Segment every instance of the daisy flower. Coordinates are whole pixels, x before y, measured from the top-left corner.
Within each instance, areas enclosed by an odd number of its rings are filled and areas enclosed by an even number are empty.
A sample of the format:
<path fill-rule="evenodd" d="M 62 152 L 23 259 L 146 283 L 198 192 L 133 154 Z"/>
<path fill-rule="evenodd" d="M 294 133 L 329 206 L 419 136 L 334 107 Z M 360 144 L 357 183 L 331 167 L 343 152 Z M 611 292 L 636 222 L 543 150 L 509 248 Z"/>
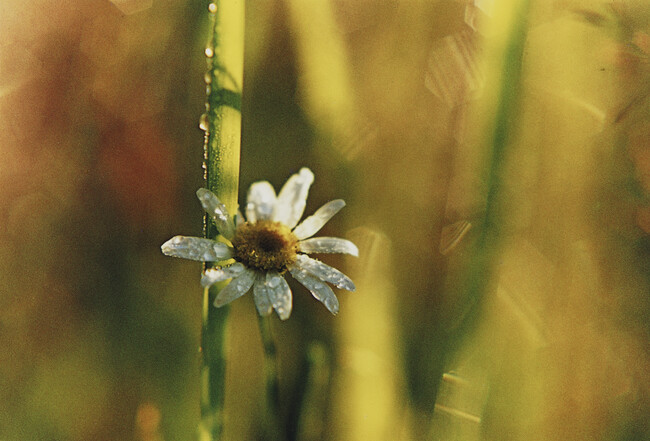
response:
<path fill-rule="evenodd" d="M 245 220 L 240 212 L 234 219 L 212 191 L 202 188 L 197 191 L 197 195 L 205 211 L 214 218 L 218 231 L 229 243 L 199 237 L 176 236 L 164 243 L 161 248 L 165 255 L 207 262 L 222 262 L 226 264 L 205 270 L 200 281 L 204 287 L 230 279 L 230 283 L 219 292 L 214 303 L 216 307 L 220 307 L 244 295 L 252 289 L 256 307 L 260 315 L 267 317 L 274 309 L 282 321 L 288 319 L 292 309 L 292 292 L 284 276 L 288 272 L 311 292 L 331 313 L 336 314 L 339 309 L 338 299 L 328 284 L 350 291 L 355 291 L 355 286 L 351 279 L 338 270 L 307 255 L 314 253 L 342 253 L 358 256 L 358 249 L 352 242 L 345 239 L 332 237 L 313 237 L 346 203 L 340 199 L 328 202 L 311 215 L 298 224 L 303 214 L 309 189 L 314 179 L 313 172 L 303 167 L 300 172 L 291 176 L 277 195 L 271 184 L 266 181 L 254 182 L 248 191 Z"/>

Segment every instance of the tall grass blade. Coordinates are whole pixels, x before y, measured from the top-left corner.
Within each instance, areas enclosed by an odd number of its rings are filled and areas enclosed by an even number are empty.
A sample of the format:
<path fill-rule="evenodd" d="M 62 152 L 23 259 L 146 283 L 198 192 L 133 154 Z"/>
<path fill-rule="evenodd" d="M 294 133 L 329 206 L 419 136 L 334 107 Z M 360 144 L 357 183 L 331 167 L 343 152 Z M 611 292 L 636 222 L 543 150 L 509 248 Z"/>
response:
<path fill-rule="evenodd" d="M 207 98 L 205 114 L 201 117 L 200 126 L 205 132 L 205 159 L 204 166 L 206 185 L 226 206 L 230 213 L 236 213 L 238 188 L 241 135 L 241 92 L 243 76 L 244 30 L 244 0 L 216 1 L 207 6 L 210 16 L 210 36 L 205 52 L 208 64 L 208 70 L 205 77 Z M 201 420 L 199 428 L 199 441 L 215 441 L 222 439 L 225 390 L 225 372 L 226 366 L 225 343 L 228 308 L 214 308 L 213 302 L 223 285 L 215 285 L 204 291 L 202 339 L 201 346 L 203 356 L 201 400 Z M 215 224 L 210 217 L 206 215 L 204 231 L 207 238 L 216 238 L 218 234 Z"/>

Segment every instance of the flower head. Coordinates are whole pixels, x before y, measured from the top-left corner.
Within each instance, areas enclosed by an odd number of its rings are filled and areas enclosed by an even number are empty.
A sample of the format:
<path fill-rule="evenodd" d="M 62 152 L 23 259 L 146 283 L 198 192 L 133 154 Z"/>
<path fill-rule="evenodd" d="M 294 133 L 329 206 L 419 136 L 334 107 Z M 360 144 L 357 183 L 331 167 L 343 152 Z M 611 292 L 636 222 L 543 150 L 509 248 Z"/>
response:
<path fill-rule="evenodd" d="M 204 272 L 200 283 L 206 287 L 218 282 L 232 280 L 218 294 L 214 304 L 220 307 L 244 295 L 252 289 L 256 307 L 260 315 L 267 316 L 274 310 L 283 321 L 290 317 L 292 306 L 292 293 L 284 275 L 288 272 L 305 287 L 335 315 L 339 309 L 338 299 L 327 283 L 351 291 L 356 290 L 352 280 L 336 269 L 307 255 L 314 253 L 342 253 L 358 256 L 358 248 L 346 239 L 331 237 L 313 237 L 346 203 L 339 199 L 328 202 L 310 216 L 298 223 L 303 214 L 309 189 L 314 179 L 313 172 L 303 167 L 300 172 L 291 176 L 277 195 L 269 182 L 263 181 L 253 183 L 248 191 L 245 220 L 241 214 L 234 219 L 215 194 L 206 189 L 198 189 L 197 195 L 207 213 L 214 218 L 218 231 L 229 243 L 197 237 L 175 236 L 160 247 L 165 255 L 194 260 L 225 263 Z"/>

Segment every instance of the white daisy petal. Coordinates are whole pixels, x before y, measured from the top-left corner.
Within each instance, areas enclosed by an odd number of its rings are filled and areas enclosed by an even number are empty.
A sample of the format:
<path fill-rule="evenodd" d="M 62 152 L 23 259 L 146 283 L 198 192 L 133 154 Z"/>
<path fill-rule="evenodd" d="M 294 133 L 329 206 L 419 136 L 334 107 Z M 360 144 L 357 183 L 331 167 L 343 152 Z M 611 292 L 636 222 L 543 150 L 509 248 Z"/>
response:
<path fill-rule="evenodd" d="M 281 320 L 285 320 L 289 318 L 292 310 L 292 293 L 288 284 L 283 276 L 276 272 L 268 272 L 266 275 L 265 285 L 267 289 L 269 299 Z"/>
<path fill-rule="evenodd" d="M 175 236 L 162 245 L 161 249 L 164 254 L 169 256 L 201 261 L 220 261 L 228 259 L 233 256 L 232 249 L 223 243 L 208 239 L 195 237 L 179 236 Z"/>
<path fill-rule="evenodd" d="M 327 203 L 318 209 L 313 215 L 308 217 L 304 220 L 295 228 L 293 232 L 299 240 L 313 236 L 317 232 L 341 209 L 345 206 L 345 202 L 341 198 Z"/>
<path fill-rule="evenodd" d="M 238 208 L 237 214 L 234 219 L 235 227 L 238 227 L 244 223 L 245 223 L 245 219 L 244 216 L 240 210 Z"/>
<path fill-rule="evenodd" d="M 247 221 L 253 223 L 259 220 L 266 220 L 272 218 L 274 206 L 276 202 L 276 194 L 274 189 L 270 183 L 266 181 L 260 181 L 252 184 L 248 192 L 246 210 Z"/>
<path fill-rule="evenodd" d="M 232 215 L 214 193 L 204 188 L 198 190 L 197 195 L 204 209 L 215 221 L 218 231 L 225 239 L 218 240 L 185 236 L 175 236 L 160 246 L 164 255 L 214 263 L 214 267 L 204 271 L 201 278 L 201 285 L 208 287 L 221 282 L 222 289 L 216 295 L 213 306 L 222 307 L 252 290 L 257 312 L 262 316 L 269 316 L 274 310 L 281 320 L 286 320 L 291 316 L 293 295 L 283 273 L 287 267 L 295 279 L 304 286 L 333 314 L 338 314 L 340 304 L 330 284 L 338 288 L 354 291 L 355 286 L 351 279 L 340 271 L 307 255 L 311 253 L 340 253 L 358 256 L 359 250 L 350 240 L 333 237 L 312 237 L 346 204 L 341 198 L 325 204 L 301 222 L 310 188 L 314 180 L 314 174 L 307 168 L 302 168 L 299 172 L 291 175 L 277 195 L 271 183 L 264 181 L 255 182 L 249 188 L 246 205 Z"/>
<path fill-rule="evenodd" d="M 350 291 L 355 291 L 356 288 L 352 280 L 340 271 L 324 263 L 305 255 L 299 254 L 294 266 L 307 272 L 323 281 L 331 283 L 338 288 Z"/>
<path fill-rule="evenodd" d="M 313 182 L 314 176 L 312 172 L 306 168 L 302 168 L 299 173 L 290 177 L 279 193 L 273 212 L 272 220 L 280 222 L 293 229 L 301 218 L 305 208 L 309 188 Z"/>
<path fill-rule="evenodd" d="M 234 234 L 234 223 L 224 204 L 220 202 L 217 196 L 209 190 L 201 187 L 196 193 L 206 213 L 213 217 L 216 223 L 216 226 L 219 233 L 229 240 L 233 238 Z"/>
<path fill-rule="evenodd" d="M 245 270 L 245 266 L 237 262 L 229 266 L 221 268 L 210 268 L 206 270 L 203 274 L 201 278 L 201 282 L 202 286 L 206 287 L 225 280 L 235 277 Z"/>
<path fill-rule="evenodd" d="M 223 306 L 242 296 L 248 292 L 252 287 L 256 277 L 256 273 L 252 270 L 247 268 L 236 277 L 232 279 L 230 283 L 219 292 L 214 302 L 214 306 L 219 307 Z"/>
<path fill-rule="evenodd" d="M 307 272 L 296 267 L 291 267 L 290 271 L 294 278 L 308 289 L 317 300 L 321 301 L 332 314 L 337 314 L 339 310 L 339 302 L 336 296 L 330 287 L 325 283 L 307 273 Z"/>
<path fill-rule="evenodd" d="M 300 251 L 307 253 L 336 253 L 349 254 L 358 257 L 359 252 L 357 246 L 349 240 L 333 237 L 317 237 L 304 240 L 299 242 Z"/>
<path fill-rule="evenodd" d="M 266 279 L 264 274 L 258 274 L 254 284 L 253 290 L 254 296 L 254 301 L 259 314 L 262 316 L 267 316 L 273 311 L 273 306 L 269 297 L 268 289 L 265 285 L 265 281 Z"/>

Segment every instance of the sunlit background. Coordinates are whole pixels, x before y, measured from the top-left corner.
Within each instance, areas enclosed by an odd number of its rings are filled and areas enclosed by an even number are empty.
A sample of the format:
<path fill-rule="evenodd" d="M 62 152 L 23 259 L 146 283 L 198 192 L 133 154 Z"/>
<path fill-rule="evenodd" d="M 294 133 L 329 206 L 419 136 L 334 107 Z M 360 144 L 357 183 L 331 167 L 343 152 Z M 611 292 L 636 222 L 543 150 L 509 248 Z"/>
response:
<path fill-rule="evenodd" d="M 294 285 L 294 313 L 288 322 L 272 321 L 280 359 L 281 409 L 289 441 L 650 440 L 650 6 L 646 0 L 531 0 L 527 10 L 516 0 L 255 0 L 247 2 L 240 189 L 263 178 L 278 187 L 303 165 L 316 173 L 306 213 L 337 197 L 348 203 L 322 233 L 351 239 L 360 247 L 360 258 L 322 257 L 355 279 L 357 292 L 340 291 L 341 311 L 335 318 L 303 288 Z M 0 441 L 194 441 L 198 424 L 201 309 L 200 264 L 164 257 L 159 246 L 174 234 L 202 235 L 202 211 L 194 193 L 202 184 L 203 134 L 197 125 L 205 103 L 207 0 L 0 0 Z M 262 440 L 264 390 L 261 342 L 252 298 L 246 296 L 232 304 L 229 326 L 225 440 Z M 519 70 L 507 53 L 517 37 L 521 45 Z M 507 137 L 493 136 L 500 120 Z"/>

